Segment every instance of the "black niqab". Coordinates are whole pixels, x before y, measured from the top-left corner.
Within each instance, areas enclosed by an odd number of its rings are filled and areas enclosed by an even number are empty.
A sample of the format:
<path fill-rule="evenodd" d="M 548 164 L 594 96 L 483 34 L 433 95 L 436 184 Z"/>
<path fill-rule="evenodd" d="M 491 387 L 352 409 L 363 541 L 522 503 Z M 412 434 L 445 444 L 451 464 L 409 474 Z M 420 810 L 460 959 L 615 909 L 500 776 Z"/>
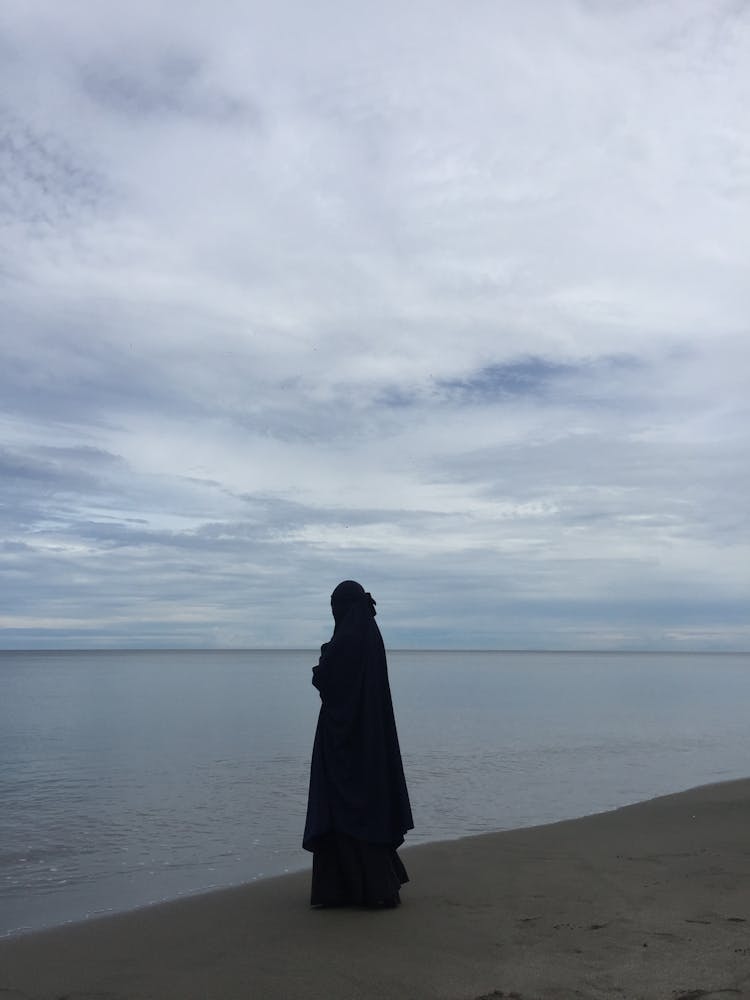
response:
<path fill-rule="evenodd" d="M 375 620 L 375 601 L 357 582 L 345 581 L 335 589 L 330 600 L 335 622 L 333 637 L 321 649 L 320 659 L 313 671 L 313 684 L 318 688 L 322 701 L 313 747 L 308 804 L 303 846 L 312 852 L 329 833 L 345 834 L 360 841 L 398 847 L 413 824 L 392 705 L 385 650 L 381 634 Z"/>

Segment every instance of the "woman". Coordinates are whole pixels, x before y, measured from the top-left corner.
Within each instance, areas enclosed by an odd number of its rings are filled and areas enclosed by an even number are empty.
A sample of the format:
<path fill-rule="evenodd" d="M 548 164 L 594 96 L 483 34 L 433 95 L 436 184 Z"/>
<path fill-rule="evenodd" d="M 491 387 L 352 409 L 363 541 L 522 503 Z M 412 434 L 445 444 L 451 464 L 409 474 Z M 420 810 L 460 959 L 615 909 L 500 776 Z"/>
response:
<path fill-rule="evenodd" d="M 375 602 L 359 583 L 346 580 L 336 587 L 330 599 L 335 625 L 332 639 L 321 647 L 319 663 L 313 670 L 313 684 L 318 688 L 322 702 L 313 747 L 307 814 L 303 846 L 313 853 L 312 906 L 359 905 L 390 908 L 399 904 L 399 888 L 409 878 L 396 850 L 413 824 L 390 694 L 385 650 L 381 634 L 375 620 Z"/>

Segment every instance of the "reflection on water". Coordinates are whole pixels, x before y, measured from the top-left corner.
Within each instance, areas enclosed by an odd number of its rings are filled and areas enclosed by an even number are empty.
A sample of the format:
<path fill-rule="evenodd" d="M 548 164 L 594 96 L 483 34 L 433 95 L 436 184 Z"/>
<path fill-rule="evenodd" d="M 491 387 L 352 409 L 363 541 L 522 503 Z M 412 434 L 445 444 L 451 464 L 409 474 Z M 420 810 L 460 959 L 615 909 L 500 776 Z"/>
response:
<path fill-rule="evenodd" d="M 310 682 L 311 652 L 0 653 L 0 933 L 23 927 L 36 927 L 307 866 L 310 858 L 301 850 L 309 761 L 318 702 Z M 411 843 L 546 822 L 601 810 L 692 785 L 744 775 L 748 766 L 744 707 L 750 698 L 750 656 L 718 655 L 424 653 L 390 653 L 391 678 L 403 755 L 417 828 L 407 839 Z"/>

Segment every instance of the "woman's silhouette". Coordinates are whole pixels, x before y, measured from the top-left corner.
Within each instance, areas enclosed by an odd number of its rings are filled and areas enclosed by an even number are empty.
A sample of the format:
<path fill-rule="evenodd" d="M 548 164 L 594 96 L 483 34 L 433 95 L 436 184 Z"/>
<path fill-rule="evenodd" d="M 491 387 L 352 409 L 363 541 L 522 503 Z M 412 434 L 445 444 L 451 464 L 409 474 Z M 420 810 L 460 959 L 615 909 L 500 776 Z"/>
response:
<path fill-rule="evenodd" d="M 303 846 L 314 854 L 311 901 L 312 906 L 364 905 L 393 907 L 399 903 L 399 887 L 409 879 L 396 850 L 413 824 L 392 705 L 385 650 L 381 634 L 375 620 L 375 600 L 355 581 L 344 581 L 336 587 L 330 599 L 335 625 L 331 640 L 322 646 L 320 659 L 313 671 L 313 684 L 318 688 L 322 702 L 313 746 L 308 803 Z"/>

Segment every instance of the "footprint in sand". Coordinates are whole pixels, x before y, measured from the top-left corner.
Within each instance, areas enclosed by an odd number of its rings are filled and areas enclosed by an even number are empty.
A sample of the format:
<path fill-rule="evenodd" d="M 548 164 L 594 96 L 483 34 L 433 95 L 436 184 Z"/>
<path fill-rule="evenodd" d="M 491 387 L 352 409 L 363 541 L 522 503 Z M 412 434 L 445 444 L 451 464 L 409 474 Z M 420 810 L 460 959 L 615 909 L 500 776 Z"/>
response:
<path fill-rule="evenodd" d="M 711 1000 L 711 998 L 717 998 L 721 996 L 733 995 L 737 996 L 741 995 L 741 990 L 733 988 L 724 988 L 726 989 L 709 990 L 697 989 L 678 994 L 674 998 L 674 1000 Z"/>

